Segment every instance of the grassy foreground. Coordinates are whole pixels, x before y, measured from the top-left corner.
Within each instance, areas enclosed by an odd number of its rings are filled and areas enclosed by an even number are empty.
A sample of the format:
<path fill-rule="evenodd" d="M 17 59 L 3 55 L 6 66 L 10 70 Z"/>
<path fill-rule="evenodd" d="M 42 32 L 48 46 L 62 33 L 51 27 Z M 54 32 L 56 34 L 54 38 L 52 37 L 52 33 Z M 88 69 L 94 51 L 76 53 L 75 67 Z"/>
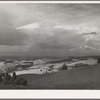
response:
<path fill-rule="evenodd" d="M 20 87 L 14 86 L 16 87 L 8 86 L 0 87 L 2 89 L 16 89 L 14 88 L 19 89 L 100 89 L 100 64 L 93 66 L 89 66 L 75 69 L 62 71 L 60 72 L 50 74 L 36 75 L 33 74 L 29 75 L 21 75 L 17 77 L 20 77 L 25 78 L 28 82 L 28 86 L 24 87 L 26 86 L 18 86 Z"/>

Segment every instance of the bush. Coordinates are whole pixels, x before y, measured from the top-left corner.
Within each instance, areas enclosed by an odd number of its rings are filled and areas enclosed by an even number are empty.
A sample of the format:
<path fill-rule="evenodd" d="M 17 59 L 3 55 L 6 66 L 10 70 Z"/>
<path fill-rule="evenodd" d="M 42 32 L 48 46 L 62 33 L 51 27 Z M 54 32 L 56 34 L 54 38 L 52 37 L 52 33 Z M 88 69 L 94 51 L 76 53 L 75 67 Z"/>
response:
<path fill-rule="evenodd" d="M 12 76 L 7 73 L 5 73 L 5 78 L 4 76 L 5 80 L 6 81 L 10 81 L 11 77 Z"/>
<path fill-rule="evenodd" d="M 21 82 L 21 85 L 26 86 L 27 84 L 27 82 L 24 78 Z"/>
<path fill-rule="evenodd" d="M 63 64 L 63 65 L 61 69 L 62 70 L 67 70 L 68 69 L 66 64 Z"/>
<path fill-rule="evenodd" d="M 26 86 L 27 85 L 27 81 L 25 79 L 21 78 L 20 78 L 15 81 L 15 85 L 21 85 Z"/>

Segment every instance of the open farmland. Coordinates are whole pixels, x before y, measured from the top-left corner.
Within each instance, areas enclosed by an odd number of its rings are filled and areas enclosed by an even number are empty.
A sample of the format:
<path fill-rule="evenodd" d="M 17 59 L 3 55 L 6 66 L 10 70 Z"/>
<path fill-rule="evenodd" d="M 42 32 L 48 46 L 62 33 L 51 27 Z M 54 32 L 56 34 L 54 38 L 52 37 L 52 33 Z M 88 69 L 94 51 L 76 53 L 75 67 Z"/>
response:
<path fill-rule="evenodd" d="M 41 76 L 39 75 L 24 75 L 20 76 L 26 78 L 29 82 L 29 88 L 32 89 L 100 89 L 100 64 L 94 66 L 81 68 L 70 70 L 66 70 L 58 73 L 48 74 L 48 75 L 46 74 Z"/>
<path fill-rule="evenodd" d="M 15 86 L 16 87 L 9 86 L 1 87 L 1 89 L 4 88 L 8 89 L 12 87 L 12 89 L 16 89 L 14 88 L 19 89 L 19 88 L 22 89 L 20 88 L 25 89 L 100 89 L 100 64 L 96 64 L 98 65 L 94 65 L 90 67 L 90 66 L 80 68 L 69 70 L 65 70 L 57 73 L 47 74 L 40 75 L 34 74 L 20 75 L 17 77 L 22 77 L 26 79 L 27 81 L 28 79 L 28 85 L 24 87 L 22 86 L 19 87 Z"/>

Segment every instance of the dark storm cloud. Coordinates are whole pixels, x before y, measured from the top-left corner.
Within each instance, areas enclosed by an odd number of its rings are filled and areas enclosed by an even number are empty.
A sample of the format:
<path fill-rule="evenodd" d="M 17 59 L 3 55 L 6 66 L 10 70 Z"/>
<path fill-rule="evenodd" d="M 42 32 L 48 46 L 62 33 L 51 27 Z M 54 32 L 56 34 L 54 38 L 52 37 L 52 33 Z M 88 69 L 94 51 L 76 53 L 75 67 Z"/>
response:
<path fill-rule="evenodd" d="M 3 49 L 0 49 L 2 53 L 5 50 L 10 51 L 12 48 L 11 52 L 14 53 L 18 51 L 19 49 L 19 53 L 23 51 L 28 52 L 25 54 L 46 55 L 65 55 L 69 54 L 70 55 L 79 54 L 81 55 L 82 53 L 87 54 L 86 52 L 94 52 L 93 50 L 95 49 L 95 53 L 98 53 L 100 49 L 100 35 L 98 35 L 84 36 L 80 34 L 91 32 L 93 31 L 99 33 L 100 31 L 100 4 L 33 4 L 25 4 L 21 3 L 23 4 L 0 4 L 0 44 L 5 46 L 0 46 Z"/>
<path fill-rule="evenodd" d="M 4 30 L 3 31 L 1 31 L 1 33 L 0 33 L 0 45 L 24 45 L 28 38 L 28 36 L 26 34 L 22 34 L 23 33 L 17 32 L 16 30 L 13 29 L 9 29 L 8 27 L 5 27 L 5 31 Z M 6 28 L 7 28 L 7 31 L 6 31 Z M 2 29 L 1 29 L 2 30 Z"/>
<path fill-rule="evenodd" d="M 45 50 L 49 49 L 48 50 L 56 49 L 55 50 L 68 49 L 72 49 L 74 47 L 72 46 L 68 44 L 69 45 L 65 44 L 61 44 L 54 42 L 50 42 L 52 43 L 40 43 L 36 45 L 40 48 L 39 49 Z"/>
<path fill-rule="evenodd" d="M 49 30 L 49 34 L 45 29 L 41 29 L 41 28 L 39 29 L 35 29 L 34 32 L 32 32 L 31 36 L 33 45 L 31 45 L 30 52 L 33 52 L 34 48 L 40 50 L 48 50 L 52 52 L 54 50 L 59 50 L 57 51 L 62 50 L 70 50 L 78 48 L 81 48 L 79 47 L 83 44 L 81 43 L 85 41 L 84 40 L 82 37 L 80 37 L 79 33 L 78 35 L 76 30 L 71 30 L 59 29 L 51 28 L 46 30 Z M 74 36 L 73 34 L 74 32 Z"/>

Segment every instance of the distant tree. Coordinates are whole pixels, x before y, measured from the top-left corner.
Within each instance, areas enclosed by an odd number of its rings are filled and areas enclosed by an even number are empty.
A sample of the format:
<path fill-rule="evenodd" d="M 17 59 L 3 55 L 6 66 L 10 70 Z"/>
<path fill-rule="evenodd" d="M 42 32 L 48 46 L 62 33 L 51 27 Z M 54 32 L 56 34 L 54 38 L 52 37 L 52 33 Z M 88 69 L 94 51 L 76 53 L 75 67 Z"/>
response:
<path fill-rule="evenodd" d="M 4 85 L 8 85 L 10 80 L 10 76 L 6 71 L 4 78 Z"/>
<path fill-rule="evenodd" d="M 9 75 L 6 71 L 5 76 L 5 81 L 9 81 Z"/>
<path fill-rule="evenodd" d="M 97 63 L 100 63 L 100 57 L 96 60 L 98 60 Z"/>
<path fill-rule="evenodd" d="M 40 70 L 41 72 L 43 71 L 41 70 Z"/>
<path fill-rule="evenodd" d="M 47 70 L 46 73 L 47 75 Z"/>
<path fill-rule="evenodd" d="M 64 63 L 62 67 L 61 66 L 61 70 L 67 70 L 68 68 L 66 64 Z"/>
<path fill-rule="evenodd" d="M 17 78 L 17 76 L 15 72 L 13 72 L 13 80 L 16 80 Z"/>
<path fill-rule="evenodd" d="M 11 75 L 8 75 L 8 81 L 12 80 L 11 79 Z"/>
<path fill-rule="evenodd" d="M 0 75 L 0 82 L 4 81 L 3 80 L 2 75 Z"/>
<path fill-rule="evenodd" d="M 2 73 L 1 76 L 4 77 L 5 77 L 5 73 Z"/>

